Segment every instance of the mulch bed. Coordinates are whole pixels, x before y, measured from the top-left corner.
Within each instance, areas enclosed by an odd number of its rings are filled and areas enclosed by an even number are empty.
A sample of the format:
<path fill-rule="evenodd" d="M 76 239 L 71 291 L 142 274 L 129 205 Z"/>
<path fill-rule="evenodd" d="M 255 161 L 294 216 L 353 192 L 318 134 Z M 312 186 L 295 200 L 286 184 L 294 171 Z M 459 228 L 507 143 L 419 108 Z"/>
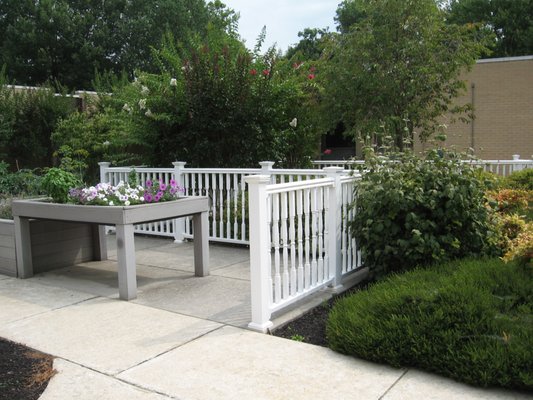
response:
<path fill-rule="evenodd" d="M 326 326 L 328 315 L 336 301 L 341 298 L 352 294 L 367 287 L 368 282 L 363 282 L 340 294 L 335 296 L 304 314 L 300 317 L 277 329 L 271 332 L 272 335 L 280 337 L 299 341 L 324 347 L 328 347 L 326 335 Z"/>
<path fill-rule="evenodd" d="M 50 379 L 56 372 L 53 368 L 53 357 L 49 355 L 39 352 L 22 345 L 0 338 L 0 400 L 34 400 L 38 399 L 47 386 Z"/>

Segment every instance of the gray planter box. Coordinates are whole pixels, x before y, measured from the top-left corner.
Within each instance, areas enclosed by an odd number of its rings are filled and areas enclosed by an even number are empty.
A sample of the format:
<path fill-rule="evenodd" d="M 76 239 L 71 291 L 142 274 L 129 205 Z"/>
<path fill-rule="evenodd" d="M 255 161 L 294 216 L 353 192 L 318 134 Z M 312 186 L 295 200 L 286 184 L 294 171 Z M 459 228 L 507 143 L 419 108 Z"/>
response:
<path fill-rule="evenodd" d="M 119 290 L 120 298 L 126 300 L 135 299 L 137 290 L 134 241 L 133 234 L 133 224 L 176 218 L 186 216 L 193 216 L 195 238 L 194 243 L 195 265 L 195 275 L 200 276 L 208 275 L 208 237 L 209 233 L 208 220 L 209 203 L 206 196 L 193 196 L 167 202 L 125 206 L 95 206 L 51 203 L 43 200 L 17 200 L 12 202 L 12 210 L 14 221 L 15 242 L 18 278 L 30 278 L 36 270 L 33 253 L 35 248 L 34 242 L 35 238 L 31 235 L 30 219 L 76 222 L 90 226 L 91 247 L 93 259 L 98 260 L 107 258 L 107 253 L 104 229 L 104 225 L 116 225 Z"/>
<path fill-rule="evenodd" d="M 94 237 L 92 224 L 31 219 L 29 222 L 30 228 L 32 261 L 34 273 L 43 272 L 53 269 L 60 268 L 95 259 L 98 255 L 94 255 Z M 13 220 L 0 220 L 0 273 L 10 276 L 17 277 L 17 264 L 15 240 L 15 225 Z"/>

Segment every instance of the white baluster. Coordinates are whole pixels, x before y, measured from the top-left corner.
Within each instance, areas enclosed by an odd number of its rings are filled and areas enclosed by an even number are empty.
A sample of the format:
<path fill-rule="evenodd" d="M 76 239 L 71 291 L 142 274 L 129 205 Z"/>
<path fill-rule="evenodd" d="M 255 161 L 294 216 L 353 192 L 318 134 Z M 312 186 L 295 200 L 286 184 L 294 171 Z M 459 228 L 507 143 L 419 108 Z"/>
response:
<path fill-rule="evenodd" d="M 282 286 L 283 288 L 282 297 L 287 299 L 290 295 L 289 290 L 289 253 L 288 232 L 288 228 L 287 224 L 288 214 L 287 193 L 281 193 L 281 235 L 283 251 L 283 265 Z"/>
<path fill-rule="evenodd" d="M 324 230 L 323 221 L 323 212 L 324 208 L 323 206 L 324 188 L 319 188 L 317 208 L 318 210 L 317 217 L 318 215 L 318 272 L 317 281 L 321 284 L 324 280 L 324 262 L 323 255 L 324 245 L 324 241 L 323 228 Z"/>
<path fill-rule="evenodd" d="M 226 234 L 223 238 L 230 238 L 232 237 L 231 232 L 231 211 L 232 207 L 231 206 L 231 178 L 229 173 L 225 175 L 226 185 L 226 208 L 225 206 L 226 214 Z"/>
<path fill-rule="evenodd" d="M 305 221 L 304 234 L 305 254 L 304 277 L 304 285 L 305 289 L 309 289 L 311 281 L 311 276 L 310 255 L 311 251 L 310 246 L 310 190 L 305 188 L 304 193 L 304 215 Z"/>
<path fill-rule="evenodd" d="M 296 214 L 295 195 L 295 191 L 291 191 L 289 194 L 289 226 L 290 248 L 290 263 L 291 261 L 290 270 L 290 295 L 293 296 L 297 293 L 297 277 L 296 260 L 297 256 L 296 251 L 296 239 L 295 228 Z"/>
<path fill-rule="evenodd" d="M 279 221 L 280 223 L 279 209 L 280 203 L 279 194 L 274 194 L 271 196 L 272 206 L 272 236 L 274 251 L 274 302 L 279 303 L 282 297 L 281 285 L 280 262 L 280 248 Z"/>
<path fill-rule="evenodd" d="M 317 264 L 317 247 L 318 213 L 317 201 L 318 193 L 319 188 L 313 188 L 310 194 L 311 194 L 311 261 L 311 285 L 314 286 L 317 284 L 318 267 Z"/>
<path fill-rule="evenodd" d="M 296 192 L 297 198 L 297 203 L 298 223 L 297 227 L 298 235 L 298 272 L 297 277 L 298 281 L 297 290 L 299 293 L 303 291 L 305 282 L 304 281 L 304 244 L 303 240 L 304 236 L 303 229 L 303 197 L 304 193 L 303 190 L 299 190 Z"/>

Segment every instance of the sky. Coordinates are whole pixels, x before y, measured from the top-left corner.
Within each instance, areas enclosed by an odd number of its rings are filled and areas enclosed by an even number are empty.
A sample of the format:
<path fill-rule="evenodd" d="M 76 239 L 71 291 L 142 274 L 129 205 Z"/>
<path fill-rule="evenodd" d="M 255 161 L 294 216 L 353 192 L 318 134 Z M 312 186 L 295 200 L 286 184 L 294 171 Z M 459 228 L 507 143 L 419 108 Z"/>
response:
<path fill-rule="evenodd" d="M 224 4 L 240 13 L 239 26 L 239 34 L 245 41 L 247 47 L 251 49 L 255 46 L 256 40 L 261 31 L 262 27 L 266 25 L 266 35 L 265 46 L 269 47 L 276 42 L 278 48 L 285 52 L 289 46 L 299 42 L 298 33 L 306 28 L 325 28 L 329 26 L 331 32 L 335 30 L 334 16 L 341 0 L 239 0 L 221 0 Z"/>

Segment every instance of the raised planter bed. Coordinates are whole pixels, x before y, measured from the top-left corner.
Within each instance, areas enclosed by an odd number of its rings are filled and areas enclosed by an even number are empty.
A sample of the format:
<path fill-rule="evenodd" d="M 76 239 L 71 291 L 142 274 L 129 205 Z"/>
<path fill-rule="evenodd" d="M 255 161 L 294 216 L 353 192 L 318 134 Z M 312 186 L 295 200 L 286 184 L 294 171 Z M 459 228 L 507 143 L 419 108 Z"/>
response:
<path fill-rule="evenodd" d="M 85 224 L 90 231 L 92 255 L 93 259 L 100 260 L 107 258 L 107 253 L 104 229 L 104 225 L 116 225 L 116 231 L 118 267 L 119 294 L 121 299 L 128 300 L 136 298 L 137 290 L 133 225 L 148 222 L 188 216 L 193 216 L 195 238 L 194 242 L 195 272 L 196 276 L 204 276 L 209 274 L 208 265 L 208 215 L 209 207 L 208 198 L 204 196 L 193 196 L 166 202 L 124 206 L 100 206 L 65 204 L 52 203 L 41 200 L 17 200 L 12 202 L 12 210 L 14 221 L 15 244 L 17 265 L 17 276 L 21 278 L 30 278 L 36 271 L 37 266 L 34 255 L 37 244 L 32 232 L 31 219 L 59 221 L 63 223 L 70 223 L 75 222 Z"/>

